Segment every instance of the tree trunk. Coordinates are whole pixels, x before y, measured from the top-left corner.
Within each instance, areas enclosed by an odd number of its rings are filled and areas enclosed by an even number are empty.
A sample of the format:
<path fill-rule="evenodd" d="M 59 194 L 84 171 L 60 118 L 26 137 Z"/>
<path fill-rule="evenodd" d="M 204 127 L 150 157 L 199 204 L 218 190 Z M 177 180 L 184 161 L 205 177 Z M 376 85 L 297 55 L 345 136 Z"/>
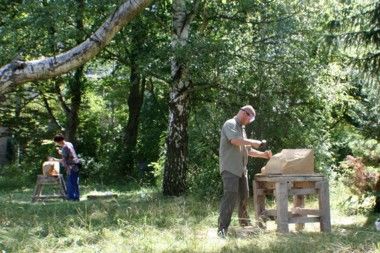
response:
<path fill-rule="evenodd" d="M 167 139 L 166 143 L 167 147 L 167 155 L 164 168 L 163 191 L 164 195 L 172 195 L 177 196 L 183 194 L 187 189 L 186 179 L 187 175 L 188 141 L 188 135 L 187 131 L 189 112 L 189 96 L 188 92 L 190 85 L 188 73 L 188 69 L 185 62 L 181 61 L 181 57 L 174 56 L 171 65 L 171 69 L 172 83 L 170 92 L 169 111 L 169 126 Z M 184 0 L 173 0 L 173 32 L 172 43 L 173 51 L 176 52 L 178 48 L 186 46 L 189 35 L 190 27 L 190 23 L 193 18 L 193 14 L 188 14 L 186 7 L 188 1 Z"/>
<path fill-rule="evenodd" d="M 73 143 L 75 146 L 76 142 L 76 135 L 79 124 L 79 111 L 80 109 L 84 83 L 84 69 L 83 65 L 76 70 L 75 69 L 74 77 L 69 82 L 70 107 L 66 114 L 66 120 L 65 137 L 68 141 Z M 76 41 L 78 44 L 83 40 L 84 28 L 84 18 L 85 4 L 84 0 L 76 0 L 77 9 L 76 22 L 76 28 L 79 35 L 76 39 Z"/>
<path fill-rule="evenodd" d="M 81 104 L 82 93 L 83 87 L 83 67 L 81 67 L 75 71 L 73 79 L 69 81 L 69 87 L 71 98 L 70 109 L 66 113 L 65 139 L 66 139 L 76 145 L 76 135 L 79 124 L 79 112 Z"/>
<path fill-rule="evenodd" d="M 126 171 L 132 174 L 134 169 L 136 152 L 135 151 L 137 142 L 138 134 L 138 129 L 140 118 L 140 113 L 143 102 L 145 86 L 145 78 L 141 79 L 141 75 L 139 69 L 135 61 L 131 56 L 131 71 L 130 78 L 131 86 L 129 96 L 128 98 L 129 114 L 127 125 L 125 129 L 125 137 L 124 142 L 126 150 L 125 156 L 126 158 Z"/>
<path fill-rule="evenodd" d="M 66 73 L 82 65 L 97 55 L 112 39 L 118 31 L 138 14 L 143 11 L 146 6 L 150 3 L 150 0 L 127 0 L 105 21 L 101 27 L 84 42 L 64 53 L 51 57 L 30 61 L 14 61 L 0 68 L 0 93 L 3 93 L 7 90 L 19 84 L 31 81 L 47 79 Z"/>
<path fill-rule="evenodd" d="M 129 57 L 130 77 L 130 90 L 128 98 L 128 106 L 129 110 L 128 121 L 124 131 L 124 143 L 125 151 L 124 167 L 126 167 L 126 172 L 131 175 L 135 174 L 136 151 L 136 147 L 138 135 L 138 130 L 140 119 L 140 114 L 143 103 L 145 87 L 146 82 L 145 77 L 142 76 L 140 64 L 138 60 L 143 52 L 143 46 L 145 42 L 147 34 L 142 28 L 142 24 L 141 20 L 137 18 L 136 22 L 133 23 L 131 32 L 132 40 L 130 52 L 128 56 Z"/>
<path fill-rule="evenodd" d="M 377 175 L 377 180 L 374 188 L 374 192 L 376 196 L 375 204 L 374 208 L 374 212 L 376 213 L 380 213 L 380 174 Z"/>
<path fill-rule="evenodd" d="M 188 135 L 187 131 L 189 111 L 189 100 L 188 95 L 185 90 L 173 90 L 169 93 L 171 98 L 175 97 L 175 101 L 170 101 L 169 106 L 169 131 L 166 143 L 167 147 L 167 152 L 164 170 L 163 191 L 164 195 L 177 196 L 186 192 L 187 186 L 186 182 L 187 172 L 188 142 Z M 180 81 L 175 85 L 185 85 L 184 89 L 189 82 Z"/>

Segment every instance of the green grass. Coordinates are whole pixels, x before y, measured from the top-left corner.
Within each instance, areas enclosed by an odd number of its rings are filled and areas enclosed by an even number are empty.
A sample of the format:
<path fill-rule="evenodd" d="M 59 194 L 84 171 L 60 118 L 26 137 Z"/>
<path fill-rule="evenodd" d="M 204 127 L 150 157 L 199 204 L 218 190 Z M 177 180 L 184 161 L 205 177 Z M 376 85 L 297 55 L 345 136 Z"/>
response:
<path fill-rule="evenodd" d="M 163 197 L 159 190 L 146 188 L 132 190 L 125 188 L 99 187 L 82 187 L 83 200 L 79 202 L 67 202 L 61 201 L 42 203 L 30 203 L 32 189 L 17 190 L 0 192 L 0 251 L 7 252 L 293 252 L 380 252 L 380 232 L 375 231 L 373 225 L 373 217 L 368 218 L 360 215 L 352 216 L 344 216 L 335 209 L 332 210 L 332 233 L 320 233 L 318 224 L 307 224 L 305 231 L 300 233 L 292 232 L 286 235 L 276 233 L 274 223 L 269 221 L 267 230 L 256 229 L 251 233 L 244 233 L 237 227 L 236 212 L 231 227 L 232 234 L 227 240 L 221 239 L 216 236 L 216 230 L 219 200 L 211 199 L 200 200 L 190 196 L 184 197 Z M 95 190 L 100 191 L 111 191 L 119 195 L 118 199 L 90 201 L 85 199 L 85 195 Z M 250 213 L 253 217 L 253 209 L 250 205 Z"/>

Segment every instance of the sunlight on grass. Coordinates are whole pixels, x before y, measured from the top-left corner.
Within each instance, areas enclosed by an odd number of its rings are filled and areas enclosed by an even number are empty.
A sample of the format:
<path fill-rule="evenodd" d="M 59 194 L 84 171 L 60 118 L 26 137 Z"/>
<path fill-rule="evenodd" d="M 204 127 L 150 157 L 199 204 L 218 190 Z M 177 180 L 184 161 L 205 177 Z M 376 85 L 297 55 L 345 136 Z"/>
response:
<path fill-rule="evenodd" d="M 294 225 L 290 226 L 291 234 L 276 234 L 276 224 L 272 221 L 267 223 L 268 227 L 265 231 L 256 227 L 250 229 L 239 229 L 236 214 L 234 214 L 228 239 L 222 239 L 217 236 L 216 230 L 218 211 L 218 201 L 212 200 L 202 200 L 191 197 L 165 197 L 156 189 L 143 188 L 138 190 L 126 191 L 119 189 L 104 189 L 97 191 L 88 187 L 83 189 L 83 201 L 77 202 L 66 202 L 62 201 L 43 203 L 30 203 L 31 191 L 17 191 L 0 194 L 0 207 L 2 211 L 0 215 L 0 250 L 7 252 L 269 252 L 379 252 L 380 233 L 375 231 L 371 224 L 367 224 L 368 219 L 365 215 L 345 216 L 336 209 L 332 209 L 332 233 L 319 233 L 319 223 L 306 224 L 304 232 L 295 232 Z M 104 192 L 110 192 L 118 194 L 118 198 L 99 200 L 86 200 L 86 194 L 100 194 Z M 307 204 L 311 206 L 317 205 L 315 199 L 308 199 Z M 252 200 L 249 209 L 253 218 Z"/>

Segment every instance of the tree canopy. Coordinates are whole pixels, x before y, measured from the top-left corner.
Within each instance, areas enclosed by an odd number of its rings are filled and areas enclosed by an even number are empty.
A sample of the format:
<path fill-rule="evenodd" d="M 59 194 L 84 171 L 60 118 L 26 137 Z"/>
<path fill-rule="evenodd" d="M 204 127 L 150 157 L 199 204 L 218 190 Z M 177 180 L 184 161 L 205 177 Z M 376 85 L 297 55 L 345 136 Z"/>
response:
<path fill-rule="evenodd" d="M 77 145 L 79 153 L 85 162 L 83 173 L 85 180 L 115 183 L 128 181 L 162 186 L 166 195 L 180 195 L 189 191 L 201 194 L 218 194 L 221 188 L 218 172 L 219 129 L 225 120 L 234 116 L 242 105 L 251 104 L 257 111 L 257 120 L 247 128 L 248 135 L 254 139 L 266 139 L 275 154 L 285 148 L 313 148 L 316 153 L 316 171 L 332 176 L 341 173 L 341 164 L 347 155 L 362 156 L 370 170 L 379 171 L 379 154 L 380 122 L 378 96 L 379 4 L 375 1 L 306 1 L 303 5 L 296 1 L 246 1 L 166 0 L 157 1 L 139 0 L 121 1 L 79 0 L 34 1 L 5 1 L 0 10 L 0 65 L 1 118 L 0 125 L 8 128 L 9 143 L 8 152 L 10 164 L 28 164 L 28 175 L 35 175 L 45 157 L 54 149 L 49 141 L 55 132 L 63 132 Z M 262 160 L 252 160 L 249 165 L 250 176 L 257 173 L 263 165 Z M 355 148 L 355 143 L 360 143 L 361 149 Z"/>
<path fill-rule="evenodd" d="M 120 6 L 103 24 L 103 25 L 86 40 L 82 43 L 71 49 L 66 52 L 50 57 L 44 58 L 39 60 L 25 61 L 19 58 L 15 58 L 12 62 L 0 68 L 0 92 L 4 92 L 9 86 L 36 80 L 41 80 L 57 76 L 68 72 L 82 65 L 95 56 L 103 48 L 107 45 L 118 31 L 146 7 L 150 1 L 148 0 L 140 0 L 136 1 L 127 1 Z"/>

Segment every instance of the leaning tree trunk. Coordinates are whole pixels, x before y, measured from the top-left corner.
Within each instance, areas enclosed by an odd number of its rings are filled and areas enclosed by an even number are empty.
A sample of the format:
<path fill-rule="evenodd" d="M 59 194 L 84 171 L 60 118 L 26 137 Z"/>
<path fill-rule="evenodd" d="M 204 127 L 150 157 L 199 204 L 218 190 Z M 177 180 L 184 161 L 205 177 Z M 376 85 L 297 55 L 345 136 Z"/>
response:
<path fill-rule="evenodd" d="M 164 170 L 163 191 L 164 195 L 178 196 L 182 194 L 186 191 L 187 187 L 186 181 L 187 173 L 188 143 L 188 135 L 187 131 L 189 112 L 189 87 L 190 85 L 188 73 L 188 68 L 180 57 L 174 56 L 171 65 L 171 69 L 172 83 L 170 92 L 169 111 L 169 125 L 168 134 L 166 142 L 167 148 L 166 158 Z M 173 0 L 173 31 L 172 46 L 174 52 L 178 52 L 178 48 L 186 46 L 189 35 L 190 27 L 190 23 L 194 15 L 187 12 L 186 5 L 188 4 L 186 0 Z"/>
<path fill-rule="evenodd" d="M 0 68 L 0 94 L 5 92 L 10 88 L 14 87 L 18 84 L 24 83 L 29 81 L 42 80 L 58 76 L 68 72 L 82 65 L 97 55 L 112 39 L 118 31 L 138 14 L 143 11 L 145 7 L 149 4 L 151 0 L 126 0 L 103 24 L 100 28 L 85 41 L 79 45 L 61 54 L 51 57 L 30 61 L 14 61 Z"/>

